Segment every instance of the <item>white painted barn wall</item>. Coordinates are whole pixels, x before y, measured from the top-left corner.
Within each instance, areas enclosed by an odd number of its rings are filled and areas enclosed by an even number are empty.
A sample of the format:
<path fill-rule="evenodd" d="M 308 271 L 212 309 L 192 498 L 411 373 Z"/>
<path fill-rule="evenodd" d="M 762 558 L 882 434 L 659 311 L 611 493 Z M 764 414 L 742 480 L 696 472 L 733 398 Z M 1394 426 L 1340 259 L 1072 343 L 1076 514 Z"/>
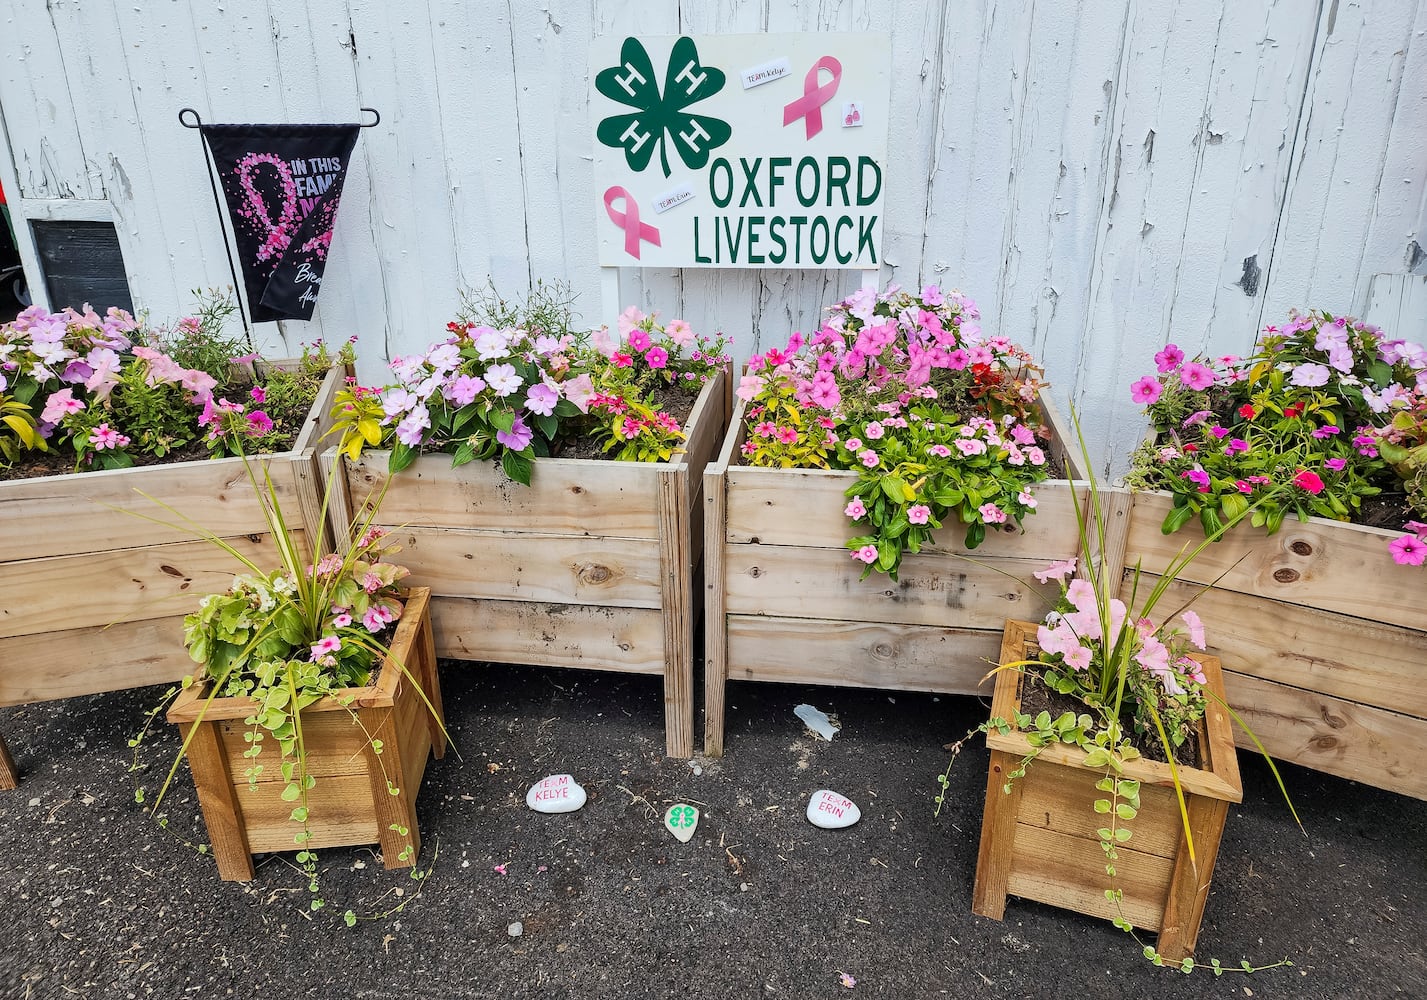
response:
<path fill-rule="evenodd" d="M 193 288 L 230 283 L 197 135 L 178 126 L 178 109 L 192 105 L 209 121 L 352 121 L 363 104 L 380 109 L 381 126 L 363 131 L 347 184 L 325 285 L 314 322 L 257 328 L 271 349 L 358 334 L 364 380 L 378 380 L 385 356 L 419 349 L 442 332 L 459 290 L 492 276 L 502 290 L 522 291 L 536 276 L 569 280 L 589 321 L 599 317 L 587 46 L 595 34 L 848 30 L 890 31 L 894 58 L 883 282 L 955 284 L 981 302 L 985 328 L 1024 342 L 1044 358 L 1061 400 L 1075 400 L 1094 449 L 1111 464 L 1140 434 L 1127 386 L 1165 339 L 1223 354 L 1248 351 L 1259 328 L 1297 306 L 1360 310 L 1374 273 L 1427 270 L 1416 247 L 1427 228 L 1427 0 L 1029 0 L 940 3 L 917 0 L 682 0 L 391 3 L 383 0 L 138 0 L 120 5 L 79 0 L 10 0 L 0 13 L 0 178 L 24 217 L 95 215 L 116 220 L 136 302 L 160 318 L 181 314 Z M 625 271 L 624 300 L 736 336 L 739 357 L 814 325 L 821 309 L 857 286 L 856 274 L 738 270 Z"/>

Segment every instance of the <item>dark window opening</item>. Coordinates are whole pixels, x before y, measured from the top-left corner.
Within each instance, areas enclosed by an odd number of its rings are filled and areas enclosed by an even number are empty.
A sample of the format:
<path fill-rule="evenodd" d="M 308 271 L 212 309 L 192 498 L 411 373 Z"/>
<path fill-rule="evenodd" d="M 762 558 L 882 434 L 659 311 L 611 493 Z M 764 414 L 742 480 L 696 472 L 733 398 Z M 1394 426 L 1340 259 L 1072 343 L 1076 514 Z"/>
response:
<path fill-rule="evenodd" d="M 37 221 L 32 223 L 37 251 L 52 309 L 58 311 L 67 306 L 80 310 L 87 303 L 101 314 L 113 305 L 133 313 L 133 304 L 116 230 L 113 223 Z"/>

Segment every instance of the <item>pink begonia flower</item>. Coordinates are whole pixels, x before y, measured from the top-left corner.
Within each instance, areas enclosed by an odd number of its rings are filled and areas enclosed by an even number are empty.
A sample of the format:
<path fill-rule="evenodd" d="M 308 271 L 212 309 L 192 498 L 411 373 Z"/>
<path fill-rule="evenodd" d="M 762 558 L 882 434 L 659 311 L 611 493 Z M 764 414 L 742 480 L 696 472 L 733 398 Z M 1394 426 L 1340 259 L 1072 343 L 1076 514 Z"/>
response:
<path fill-rule="evenodd" d="M 1330 371 L 1327 366 L 1313 363 L 1303 363 L 1294 368 L 1289 382 L 1295 386 L 1311 387 L 1323 386 L 1329 381 Z"/>
<path fill-rule="evenodd" d="M 609 331 L 608 327 L 602 326 L 591 331 L 590 338 L 591 346 L 604 357 L 609 357 L 619 345 L 619 339 Z"/>
<path fill-rule="evenodd" d="M 1088 669 L 1092 661 L 1092 649 L 1078 644 L 1062 653 L 1065 664 L 1075 670 L 1084 671 Z"/>
<path fill-rule="evenodd" d="M 338 651 L 342 648 L 341 639 L 334 635 L 325 636 L 310 647 L 310 660 L 317 661 Z"/>
<path fill-rule="evenodd" d="M 1033 572 L 1033 576 L 1042 584 L 1047 583 L 1053 580 L 1060 582 L 1075 572 L 1077 562 L 1075 558 L 1068 560 L 1060 560 L 1052 562 L 1049 566 L 1042 570 Z"/>
<path fill-rule="evenodd" d="M 594 394 L 594 389 L 591 376 L 587 372 L 563 383 L 563 391 L 566 399 L 576 406 L 582 413 L 588 412 L 590 401 Z"/>
<path fill-rule="evenodd" d="M 73 398 L 71 389 L 67 388 L 50 394 L 41 415 L 42 423 L 57 424 L 66 415 L 79 412 L 86 408 L 86 404 L 82 401 Z"/>
<path fill-rule="evenodd" d="M 670 340 L 681 347 L 688 347 L 694 342 L 695 338 L 690 325 L 682 319 L 676 319 L 669 322 L 665 329 L 665 333 Z"/>
<path fill-rule="evenodd" d="M 530 443 L 533 437 L 533 432 L 520 417 L 517 417 L 510 431 L 497 431 L 495 440 L 513 451 L 523 451 Z"/>
<path fill-rule="evenodd" d="M 765 379 L 758 375 L 746 374 L 741 379 L 735 393 L 739 399 L 745 402 L 751 402 L 763 389 L 765 385 Z"/>
<path fill-rule="evenodd" d="M 490 367 L 486 373 L 486 380 L 488 385 L 497 396 L 502 397 L 509 396 L 520 388 L 522 381 L 513 365 L 507 364 L 497 364 Z"/>
<path fill-rule="evenodd" d="M 859 452 L 858 457 L 864 467 L 871 468 L 875 467 L 879 464 L 880 460 L 876 453 L 869 449 Z"/>
<path fill-rule="evenodd" d="M 647 365 L 654 370 L 659 370 L 667 368 L 668 362 L 668 354 L 665 349 L 657 346 L 651 346 L 644 352 L 644 358 Z"/>
<path fill-rule="evenodd" d="M 442 391 L 444 398 L 458 406 L 469 405 L 486 386 L 485 381 L 477 376 L 462 374 L 447 384 Z"/>
<path fill-rule="evenodd" d="M 927 505 L 918 504 L 910 507 L 907 512 L 909 523 L 917 525 L 923 525 L 928 523 L 930 516 L 930 509 Z"/>
<path fill-rule="evenodd" d="M 630 306 L 618 317 L 617 324 L 620 336 L 628 336 L 647 317 L 634 306 Z"/>
<path fill-rule="evenodd" d="M 528 387 L 525 403 L 526 407 L 531 413 L 542 416 L 548 416 L 552 414 L 559 399 L 559 392 L 554 388 L 544 383 L 539 383 Z"/>
<path fill-rule="evenodd" d="M 1388 548 L 1394 562 L 1400 565 L 1421 566 L 1427 559 L 1427 545 L 1416 534 L 1402 535 L 1388 544 Z"/>
<path fill-rule="evenodd" d="M 931 455 L 944 458 L 950 456 L 951 451 L 947 446 L 938 443 L 928 447 L 927 451 Z"/>
<path fill-rule="evenodd" d="M 1151 376 L 1147 375 L 1132 383 L 1131 388 L 1132 401 L 1138 404 L 1147 405 L 1155 403 L 1160 397 L 1163 391 L 1163 387 L 1159 380 Z"/>
<path fill-rule="evenodd" d="M 1161 374 L 1171 372 L 1182 363 L 1185 356 L 1182 350 L 1171 342 L 1153 356 L 1158 370 Z"/>
<path fill-rule="evenodd" d="M 869 544 L 861 547 L 851 553 L 852 557 L 868 564 L 874 563 L 878 557 L 878 550 L 876 546 Z"/>
<path fill-rule="evenodd" d="M 1206 650 L 1206 638 L 1203 623 L 1198 614 L 1190 609 L 1183 612 L 1182 617 L 1188 627 L 1190 640 L 1195 647 L 1201 650 Z"/>
<path fill-rule="evenodd" d="M 1007 522 L 1007 514 L 994 503 L 988 502 L 979 507 L 978 511 L 983 519 L 988 524 L 998 524 Z"/>
<path fill-rule="evenodd" d="M 1196 391 L 1202 391 L 1213 385 L 1215 378 L 1213 371 L 1205 365 L 1195 362 L 1190 362 L 1182 367 L 1179 374 L 1182 382 L 1189 388 Z"/>
<path fill-rule="evenodd" d="M 849 517 L 856 519 L 865 516 L 867 511 L 860 496 L 854 496 L 844 509 L 844 514 Z"/>
<path fill-rule="evenodd" d="M 1293 484 L 1315 496 L 1324 489 L 1324 482 L 1316 473 L 1306 470 L 1301 470 L 1293 477 Z"/>
<path fill-rule="evenodd" d="M 884 428 L 880 422 L 874 421 L 866 425 L 865 432 L 866 437 L 870 440 L 879 440 L 884 437 Z"/>
<path fill-rule="evenodd" d="M 99 425 L 93 430 L 88 439 L 89 443 L 94 446 L 96 451 L 101 451 L 107 449 L 115 450 L 128 446 L 131 440 L 128 436 L 110 428 L 107 422 Z"/>

